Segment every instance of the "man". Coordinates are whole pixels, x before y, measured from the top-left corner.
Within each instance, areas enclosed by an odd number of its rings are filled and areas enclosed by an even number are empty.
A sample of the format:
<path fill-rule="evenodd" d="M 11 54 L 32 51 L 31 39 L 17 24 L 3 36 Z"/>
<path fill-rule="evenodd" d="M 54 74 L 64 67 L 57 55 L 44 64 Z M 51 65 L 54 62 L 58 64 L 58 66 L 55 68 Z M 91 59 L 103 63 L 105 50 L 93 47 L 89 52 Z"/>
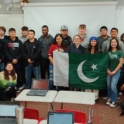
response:
<path fill-rule="evenodd" d="M 110 32 L 110 36 L 111 34 L 110 38 L 107 39 L 109 40 L 104 41 L 104 43 L 102 45 L 102 52 L 104 52 L 108 51 L 110 44 L 110 39 L 113 38 L 117 38 L 118 39 L 120 48 L 123 52 L 124 54 L 124 46 L 122 42 L 121 42 L 117 36 L 118 36 L 118 29 L 116 28 L 112 28 Z"/>
<path fill-rule="evenodd" d="M 48 50 L 50 46 L 53 42 L 54 38 L 49 34 L 48 35 L 49 29 L 47 25 L 43 25 L 45 26 L 42 26 L 42 32 L 43 36 L 42 34 L 41 36 L 38 40 L 41 44 L 41 51 L 40 62 L 41 74 L 41 78 L 44 79 L 45 79 L 46 73 L 46 71 L 49 78 L 49 65 L 48 54 Z"/>
<path fill-rule="evenodd" d="M 72 44 L 72 40 L 70 36 L 68 36 L 68 27 L 65 25 L 64 24 L 61 28 L 60 33 L 61 31 L 61 35 L 63 38 L 63 46 L 66 48 L 70 45 Z"/>
<path fill-rule="evenodd" d="M 7 39 L 8 36 L 5 35 L 6 31 L 6 28 L 2 26 L 0 26 L 0 38 L 3 42 L 6 38 Z"/>
<path fill-rule="evenodd" d="M 81 45 L 86 48 L 88 48 L 89 40 L 89 39 L 86 33 L 86 25 L 84 24 L 80 24 L 82 25 L 79 25 L 78 31 L 79 33 L 77 34 L 81 36 Z"/>
<path fill-rule="evenodd" d="M 40 77 L 40 64 L 39 60 L 40 52 L 41 47 L 40 42 L 39 42 L 34 38 L 35 34 L 35 31 L 33 30 L 29 30 L 28 33 L 28 38 L 30 38 L 26 41 L 25 42 L 23 45 L 23 56 L 25 60 L 25 71 L 26 83 L 25 88 L 28 89 L 30 88 L 32 79 L 31 78 L 32 71 L 33 71 L 34 77 L 34 78 L 39 79 Z"/>
<path fill-rule="evenodd" d="M 8 62 L 12 62 L 16 71 L 17 75 L 17 87 L 21 86 L 20 81 L 20 60 L 22 53 L 22 44 L 20 40 L 18 40 L 18 38 L 16 36 L 16 30 L 14 28 L 10 28 L 9 31 L 9 36 L 7 40 L 6 41 L 5 43 L 4 41 L 4 50 L 6 58 L 7 63 Z"/>
<path fill-rule="evenodd" d="M 100 29 L 101 36 L 98 37 L 98 45 L 99 51 L 102 51 L 102 45 L 104 42 L 105 41 L 109 39 L 111 37 L 109 36 L 108 35 L 108 30 L 106 26 L 102 26 Z"/>

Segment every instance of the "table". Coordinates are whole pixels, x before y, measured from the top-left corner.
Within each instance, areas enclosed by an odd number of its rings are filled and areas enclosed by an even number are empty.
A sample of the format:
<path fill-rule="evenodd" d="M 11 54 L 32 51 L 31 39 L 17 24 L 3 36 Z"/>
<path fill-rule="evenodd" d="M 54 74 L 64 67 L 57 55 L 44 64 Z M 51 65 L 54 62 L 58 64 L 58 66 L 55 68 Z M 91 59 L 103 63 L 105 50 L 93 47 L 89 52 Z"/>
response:
<path fill-rule="evenodd" d="M 24 119 L 24 124 L 38 124 L 38 121 L 33 119 Z"/>
<path fill-rule="evenodd" d="M 61 103 L 61 110 L 63 107 L 63 103 L 68 103 L 81 104 L 90 105 L 94 105 L 95 103 L 95 93 L 91 92 L 85 92 L 71 91 L 62 91 L 58 92 L 58 93 L 54 101 L 54 102 L 58 102 Z M 92 122 L 93 112 L 93 108 L 92 110 L 91 106 L 89 106 L 89 119 L 88 123 L 91 123 Z"/>
<path fill-rule="evenodd" d="M 24 101 L 25 103 L 25 108 L 27 105 L 26 101 L 27 102 L 44 102 L 51 103 L 52 110 L 53 110 L 53 106 L 52 103 L 54 100 L 57 94 L 57 91 L 55 91 L 49 90 L 46 95 L 47 96 L 29 96 L 25 95 L 30 91 L 30 89 L 26 89 L 22 91 L 15 99 L 15 101 Z"/>

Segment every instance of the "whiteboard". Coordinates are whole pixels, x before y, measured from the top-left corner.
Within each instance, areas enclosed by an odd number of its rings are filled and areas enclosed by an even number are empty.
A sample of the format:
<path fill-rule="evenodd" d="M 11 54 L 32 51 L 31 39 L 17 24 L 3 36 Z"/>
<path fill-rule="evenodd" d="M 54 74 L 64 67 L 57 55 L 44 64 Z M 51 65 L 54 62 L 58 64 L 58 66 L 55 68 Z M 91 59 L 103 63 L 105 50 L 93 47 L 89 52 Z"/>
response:
<path fill-rule="evenodd" d="M 42 7 L 24 7 L 24 25 L 27 25 L 30 29 L 34 29 L 36 32 L 36 36 L 37 38 L 41 36 L 41 27 L 44 25 L 48 25 L 49 29 L 49 33 L 55 36 L 55 34 L 60 32 L 60 29 L 62 25 L 67 25 L 69 29 L 69 35 L 72 37 L 76 34 L 78 33 L 78 28 L 79 24 L 86 24 L 87 26 L 87 33 L 89 37 L 92 36 L 96 36 L 100 35 L 99 32 L 100 27 L 105 25 L 106 26 L 107 26 L 109 30 L 114 26 L 115 26 L 115 6 L 53 6 L 51 7 L 46 6 Z"/>

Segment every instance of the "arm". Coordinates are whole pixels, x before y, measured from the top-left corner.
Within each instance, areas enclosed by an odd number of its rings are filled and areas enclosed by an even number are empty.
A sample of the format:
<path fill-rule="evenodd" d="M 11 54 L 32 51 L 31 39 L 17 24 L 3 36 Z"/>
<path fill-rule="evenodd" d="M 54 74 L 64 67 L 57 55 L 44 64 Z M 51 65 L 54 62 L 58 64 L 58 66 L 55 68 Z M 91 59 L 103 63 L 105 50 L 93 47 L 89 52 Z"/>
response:
<path fill-rule="evenodd" d="M 53 60 L 52 56 L 53 52 L 52 45 L 51 45 L 48 51 L 48 58 L 51 64 L 53 64 Z"/>
<path fill-rule="evenodd" d="M 53 65 L 53 60 L 52 56 L 49 56 L 48 58 L 51 64 Z"/>

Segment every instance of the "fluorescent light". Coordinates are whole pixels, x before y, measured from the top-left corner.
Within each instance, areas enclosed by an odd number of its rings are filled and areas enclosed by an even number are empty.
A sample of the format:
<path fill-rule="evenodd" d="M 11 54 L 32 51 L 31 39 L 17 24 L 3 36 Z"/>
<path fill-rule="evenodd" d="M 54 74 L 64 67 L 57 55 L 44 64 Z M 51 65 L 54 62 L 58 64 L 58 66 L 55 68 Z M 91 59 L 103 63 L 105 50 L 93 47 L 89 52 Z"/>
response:
<path fill-rule="evenodd" d="M 2 0 L 2 3 L 9 3 L 13 0 Z"/>

